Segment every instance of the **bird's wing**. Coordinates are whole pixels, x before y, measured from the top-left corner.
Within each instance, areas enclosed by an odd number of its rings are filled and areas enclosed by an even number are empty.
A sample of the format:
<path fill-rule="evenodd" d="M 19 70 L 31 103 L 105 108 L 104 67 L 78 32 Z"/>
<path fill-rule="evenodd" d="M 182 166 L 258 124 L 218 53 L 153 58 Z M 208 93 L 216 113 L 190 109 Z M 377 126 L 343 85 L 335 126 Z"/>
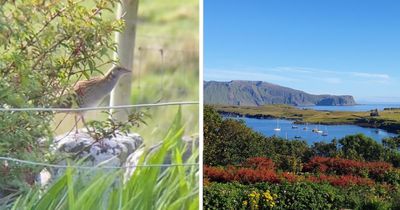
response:
<path fill-rule="evenodd" d="M 97 83 L 102 78 L 98 77 L 96 77 L 89 80 L 82 80 L 77 82 L 73 89 L 74 89 L 75 92 L 80 96 L 84 95 L 88 87 L 89 87 Z"/>

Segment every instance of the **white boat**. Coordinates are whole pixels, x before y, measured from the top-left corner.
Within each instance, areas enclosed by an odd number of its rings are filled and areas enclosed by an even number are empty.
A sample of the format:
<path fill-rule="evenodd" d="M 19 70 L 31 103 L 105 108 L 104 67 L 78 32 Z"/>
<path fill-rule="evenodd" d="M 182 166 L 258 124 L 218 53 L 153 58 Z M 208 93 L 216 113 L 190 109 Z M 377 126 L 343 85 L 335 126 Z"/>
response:
<path fill-rule="evenodd" d="M 274 128 L 274 131 L 278 132 L 282 130 L 281 129 L 279 126 L 279 119 L 277 119 L 277 126 L 278 127 Z"/>
<path fill-rule="evenodd" d="M 313 129 L 312 128 L 312 132 L 314 132 L 318 134 L 322 134 L 324 132 L 319 129 L 319 123 L 318 126 Z"/>
<path fill-rule="evenodd" d="M 328 136 L 328 134 L 327 127 L 325 125 L 325 130 L 322 134 L 322 136 Z"/>

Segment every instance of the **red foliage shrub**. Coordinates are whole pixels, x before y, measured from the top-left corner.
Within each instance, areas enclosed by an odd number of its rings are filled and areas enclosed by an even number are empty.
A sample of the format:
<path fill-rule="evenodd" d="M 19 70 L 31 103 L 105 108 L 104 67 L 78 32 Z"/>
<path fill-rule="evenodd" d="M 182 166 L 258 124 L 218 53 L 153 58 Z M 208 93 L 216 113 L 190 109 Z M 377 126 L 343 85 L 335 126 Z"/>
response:
<path fill-rule="evenodd" d="M 316 172 L 321 174 L 317 176 L 299 176 L 292 173 L 285 172 L 277 174 L 274 165 L 273 161 L 267 158 L 256 157 L 254 158 L 250 158 L 240 167 L 229 166 L 225 168 L 213 167 L 204 166 L 204 176 L 208 181 L 223 182 L 228 182 L 235 181 L 247 184 L 261 182 L 279 183 L 284 181 L 291 182 L 300 182 L 305 180 L 316 183 L 325 182 L 329 183 L 332 185 L 345 187 L 355 185 L 361 185 L 370 186 L 376 184 L 371 178 L 363 178 L 367 173 L 370 177 L 383 176 L 386 170 L 391 170 L 394 168 L 389 163 L 381 162 L 365 162 L 336 158 L 314 157 L 304 166 L 303 170 L 307 172 Z M 334 174 L 329 176 L 325 173 Z"/>
<path fill-rule="evenodd" d="M 391 164 L 384 162 L 367 162 L 351 160 L 339 158 L 313 157 L 309 162 L 304 165 L 303 171 L 308 172 L 328 173 L 340 175 L 351 175 L 360 176 L 367 175 L 373 177 L 384 175 L 385 171 L 391 170 L 394 168 Z"/>
<path fill-rule="evenodd" d="M 204 166 L 203 170 L 204 172 L 204 176 L 209 178 L 211 180 L 209 181 L 224 182 L 228 182 L 233 180 L 233 176 L 226 170 L 222 168 L 212 167 Z"/>
<path fill-rule="evenodd" d="M 224 182 L 237 181 L 243 183 L 250 183 L 265 182 L 278 183 L 279 181 L 278 176 L 274 170 L 259 169 L 239 168 L 235 168 L 231 167 L 226 169 L 213 167 L 204 166 L 204 177 L 208 178 L 210 182 L 211 181 L 220 182 Z"/>
<path fill-rule="evenodd" d="M 243 183 L 251 183 L 264 182 L 277 183 L 280 181 L 275 171 L 271 170 L 261 169 L 252 169 L 242 168 L 237 170 L 235 176 L 234 180 Z"/>
<path fill-rule="evenodd" d="M 254 157 L 252 158 L 248 158 L 245 162 L 243 166 L 245 167 L 249 167 L 257 169 L 262 169 L 275 170 L 275 166 L 273 161 L 271 159 L 263 157 Z"/>

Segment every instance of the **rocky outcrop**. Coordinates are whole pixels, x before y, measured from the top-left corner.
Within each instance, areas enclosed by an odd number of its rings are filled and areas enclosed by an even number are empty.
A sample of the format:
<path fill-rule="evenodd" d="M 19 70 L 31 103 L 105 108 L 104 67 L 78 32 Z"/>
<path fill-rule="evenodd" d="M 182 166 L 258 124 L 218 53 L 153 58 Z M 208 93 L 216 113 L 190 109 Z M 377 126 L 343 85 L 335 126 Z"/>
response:
<path fill-rule="evenodd" d="M 297 106 L 319 105 L 330 106 L 338 106 L 357 105 L 353 97 L 349 95 L 343 95 L 339 96 L 333 95 L 314 95 L 302 91 L 289 88 L 265 82 L 257 81 L 238 81 L 222 82 L 210 81 L 208 82 L 204 82 L 204 103 L 207 104 L 230 105 L 239 106 L 259 106 L 269 104 L 285 104 Z"/>
<path fill-rule="evenodd" d="M 85 132 L 81 132 L 77 134 L 60 135 L 55 138 L 52 152 L 61 160 L 54 164 L 59 165 L 67 166 L 67 159 L 70 161 L 69 164 L 74 165 L 96 167 L 102 166 L 113 167 L 126 167 L 125 172 L 125 177 L 126 179 L 130 177 L 136 169 L 134 166 L 137 165 L 142 155 L 145 155 L 145 160 L 152 154 L 159 150 L 159 149 L 163 143 L 162 142 L 148 148 L 147 149 L 143 143 L 143 139 L 139 134 L 131 133 L 127 135 L 122 134 L 118 134 L 114 137 L 97 142 Z M 65 172 L 65 168 L 60 168 L 48 167 L 41 171 L 41 172 L 37 178 L 39 183 L 44 186 L 50 183 Z M 198 136 L 192 137 L 187 136 L 182 138 L 182 143 L 185 149 L 183 154 L 182 161 L 186 162 L 192 155 L 194 148 L 198 148 L 199 141 Z M 169 152 L 161 164 L 172 164 L 171 155 Z M 91 176 L 96 173 L 84 173 L 85 176 Z M 161 170 L 165 170 L 165 167 L 161 167 Z M 70 160 L 78 160 L 74 162 Z"/>
<path fill-rule="evenodd" d="M 131 133 L 126 135 L 118 133 L 116 136 L 108 139 L 103 139 L 100 141 L 95 141 L 90 135 L 85 132 L 80 132 L 77 134 L 72 133 L 68 135 L 64 134 L 56 137 L 54 141 L 53 150 L 54 156 L 61 160 L 54 164 L 61 165 L 67 165 L 67 158 L 70 165 L 90 166 L 92 167 L 97 166 L 104 166 L 119 167 L 124 165 L 129 155 L 135 152 L 143 143 L 143 139 L 139 134 Z M 38 181 L 43 185 L 45 185 L 55 178 L 63 174 L 66 168 L 47 168 L 39 174 Z M 80 162 L 71 162 L 71 160 L 76 160 Z"/>

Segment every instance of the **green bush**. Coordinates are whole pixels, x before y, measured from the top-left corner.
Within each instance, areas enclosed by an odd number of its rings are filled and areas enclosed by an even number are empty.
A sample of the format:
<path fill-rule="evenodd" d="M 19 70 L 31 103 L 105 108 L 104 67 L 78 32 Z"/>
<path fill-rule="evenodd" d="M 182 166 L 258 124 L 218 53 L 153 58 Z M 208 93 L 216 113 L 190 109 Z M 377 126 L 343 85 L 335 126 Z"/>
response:
<path fill-rule="evenodd" d="M 245 209 L 243 203 L 249 200 L 248 195 L 253 192 L 263 193 L 268 191 L 272 194 L 276 194 L 274 201 L 275 205 L 273 209 L 291 209 L 295 210 L 300 209 L 368 209 L 387 209 L 387 207 L 398 205 L 398 197 L 388 195 L 399 193 L 396 191 L 389 191 L 381 187 L 355 186 L 347 188 L 342 188 L 334 187 L 328 184 L 321 184 L 302 182 L 304 183 L 289 183 L 275 184 L 261 183 L 250 185 L 244 185 L 237 183 L 216 183 L 212 182 L 204 187 L 204 209 Z M 262 203 L 259 203 L 258 209 L 269 209 L 262 206 Z"/>
<path fill-rule="evenodd" d="M 108 1 L 104 0 L 78 1 L 51 1 L 17 0 L 15 1 L 0 1 L 0 107 L 4 108 L 31 107 L 50 107 L 64 100 L 62 96 L 69 92 L 74 83 L 80 79 L 89 78 L 92 73 L 100 72 L 99 67 L 112 62 L 107 56 L 109 52 L 115 49 L 114 43 L 110 41 L 115 31 L 121 30 L 123 22 L 116 20 L 106 20 L 102 15 L 113 8 L 117 0 Z M 21 159 L 45 161 L 50 161 L 51 157 L 46 154 L 51 136 L 50 124 L 53 119 L 53 113 L 47 112 L 0 112 L 0 155 Z M 33 183 L 35 174 L 40 168 L 22 166 L 9 162 L 0 162 L 0 194 L 6 194 L 30 187 Z M 38 138 L 45 138 L 44 144 L 38 144 Z"/>
<path fill-rule="evenodd" d="M 230 119 L 222 119 L 216 111 L 210 107 L 206 106 L 204 113 L 204 123 L 205 121 L 204 130 L 204 163 L 208 165 L 216 165 L 239 164 L 246 160 L 248 158 L 260 155 L 262 151 L 261 143 L 264 138 L 259 134 L 253 131 L 244 124 L 244 122 Z"/>

